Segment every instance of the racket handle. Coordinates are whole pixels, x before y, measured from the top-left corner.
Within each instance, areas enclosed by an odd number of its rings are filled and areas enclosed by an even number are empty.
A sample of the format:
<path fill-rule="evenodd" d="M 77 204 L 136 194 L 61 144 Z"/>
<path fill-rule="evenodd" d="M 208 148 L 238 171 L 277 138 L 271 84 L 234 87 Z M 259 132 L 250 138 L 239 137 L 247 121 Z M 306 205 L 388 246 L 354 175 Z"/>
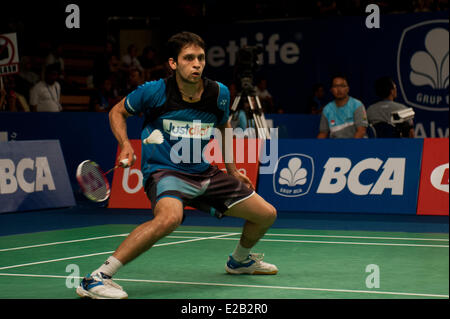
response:
<path fill-rule="evenodd" d="M 124 168 L 130 167 L 129 166 L 128 159 L 126 158 L 120 161 L 120 165 L 118 165 Z M 135 160 L 136 162 L 136 158 L 137 159 L 135 155 L 133 155 L 134 162 Z"/>

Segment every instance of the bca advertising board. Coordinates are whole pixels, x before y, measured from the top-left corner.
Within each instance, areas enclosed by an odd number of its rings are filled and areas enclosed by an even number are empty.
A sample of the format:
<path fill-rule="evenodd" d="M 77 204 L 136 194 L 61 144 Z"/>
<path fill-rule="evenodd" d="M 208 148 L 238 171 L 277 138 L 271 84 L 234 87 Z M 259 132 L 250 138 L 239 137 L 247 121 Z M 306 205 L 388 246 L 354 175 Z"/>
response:
<path fill-rule="evenodd" d="M 302 140 L 280 139 L 278 152 L 279 156 L 273 174 L 259 174 L 258 191 L 260 195 L 281 211 L 337 212 L 348 213 L 373 213 L 416 214 L 418 189 L 420 173 L 421 153 L 423 141 L 416 139 L 386 139 L 372 140 L 364 139 L 320 140 L 306 139 Z"/>
<path fill-rule="evenodd" d="M 50 208 L 75 206 L 75 201 L 65 164 L 59 141 L 55 140 L 47 140 L 45 141 L 22 141 L 6 142 L 0 143 L 0 213 Z"/>
<path fill-rule="evenodd" d="M 449 215 L 449 139 L 434 138 L 424 140 L 422 165 L 421 174 L 417 213 L 419 215 Z"/>

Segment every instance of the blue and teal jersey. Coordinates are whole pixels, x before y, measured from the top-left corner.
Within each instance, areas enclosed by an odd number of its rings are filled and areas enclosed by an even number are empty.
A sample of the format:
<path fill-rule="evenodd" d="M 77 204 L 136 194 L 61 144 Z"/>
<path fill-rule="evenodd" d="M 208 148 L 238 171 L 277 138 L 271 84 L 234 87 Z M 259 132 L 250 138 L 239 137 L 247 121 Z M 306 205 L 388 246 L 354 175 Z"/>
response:
<path fill-rule="evenodd" d="M 320 124 L 320 132 L 329 132 L 331 138 L 352 138 L 354 135 L 358 127 L 362 126 L 367 128 L 368 124 L 365 108 L 362 102 L 350 96 L 349 99 L 345 105 L 338 107 L 334 101 L 330 102 L 323 108 Z"/>
<path fill-rule="evenodd" d="M 142 114 L 145 118 L 140 140 L 146 139 L 156 128 L 163 133 L 164 140 L 162 144 L 142 144 L 141 170 L 144 178 L 144 186 L 151 173 L 159 169 L 170 169 L 190 173 L 200 173 L 208 169 L 210 165 L 202 155 L 204 148 L 209 142 L 216 126 L 225 124 L 228 120 L 229 114 L 230 96 L 228 88 L 222 83 L 203 78 L 204 91 L 199 102 L 188 103 L 182 99 L 175 77 L 144 83 L 125 98 L 125 108 L 130 114 L 137 115 Z"/>

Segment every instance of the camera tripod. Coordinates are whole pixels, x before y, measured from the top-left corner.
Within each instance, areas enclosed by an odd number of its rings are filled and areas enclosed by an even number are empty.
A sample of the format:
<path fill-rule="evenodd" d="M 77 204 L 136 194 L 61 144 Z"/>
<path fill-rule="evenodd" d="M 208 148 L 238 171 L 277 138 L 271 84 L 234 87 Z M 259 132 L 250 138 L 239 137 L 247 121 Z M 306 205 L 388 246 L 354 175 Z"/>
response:
<path fill-rule="evenodd" d="M 270 139 L 270 134 L 262 107 L 258 96 L 257 96 L 254 88 L 249 89 L 245 89 L 239 92 L 236 96 L 231 107 L 231 112 L 230 119 L 235 115 L 238 109 L 239 104 L 242 98 L 244 98 L 243 103 L 246 97 L 250 108 L 248 111 L 244 110 L 248 120 L 251 116 L 254 121 L 254 127 L 256 131 L 256 137 L 264 139 Z M 250 124 L 248 127 L 252 127 Z M 256 101 L 256 103 L 253 102 Z"/>

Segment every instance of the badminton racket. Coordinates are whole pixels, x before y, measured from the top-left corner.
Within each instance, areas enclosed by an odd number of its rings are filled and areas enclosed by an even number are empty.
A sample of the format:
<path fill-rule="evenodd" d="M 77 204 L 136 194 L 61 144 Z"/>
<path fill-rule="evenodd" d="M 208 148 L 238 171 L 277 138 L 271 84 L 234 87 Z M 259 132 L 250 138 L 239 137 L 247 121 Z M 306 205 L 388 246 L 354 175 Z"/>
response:
<path fill-rule="evenodd" d="M 81 190 L 86 197 L 92 201 L 97 202 L 101 202 L 105 201 L 109 198 L 110 194 L 110 186 L 108 181 L 106 177 L 109 173 L 120 167 L 124 168 L 128 167 L 128 159 L 123 159 L 116 165 L 105 173 L 97 163 L 91 160 L 86 160 L 80 163 L 77 168 L 76 175 L 77 180 L 81 188 Z M 136 158 L 134 155 L 134 161 Z"/>
<path fill-rule="evenodd" d="M 91 160 L 85 160 L 78 165 L 76 173 L 76 177 L 79 184 L 84 195 L 89 199 L 96 202 L 101 202 L 106 201 L 109 197 L 111 192 L 109 182 L 105 176 L 119 167 L 126 168 L 129 166 L 128 159 L 123 159 L 116 165 L 105 173 L 97 163 Z M 164 140 L 162 133 L 156 129 L 145 139 L 143 140 L 143 144 L 162 144 Z M 136 156 L 134 154 L 134 160 L 136 160 Z"/>

